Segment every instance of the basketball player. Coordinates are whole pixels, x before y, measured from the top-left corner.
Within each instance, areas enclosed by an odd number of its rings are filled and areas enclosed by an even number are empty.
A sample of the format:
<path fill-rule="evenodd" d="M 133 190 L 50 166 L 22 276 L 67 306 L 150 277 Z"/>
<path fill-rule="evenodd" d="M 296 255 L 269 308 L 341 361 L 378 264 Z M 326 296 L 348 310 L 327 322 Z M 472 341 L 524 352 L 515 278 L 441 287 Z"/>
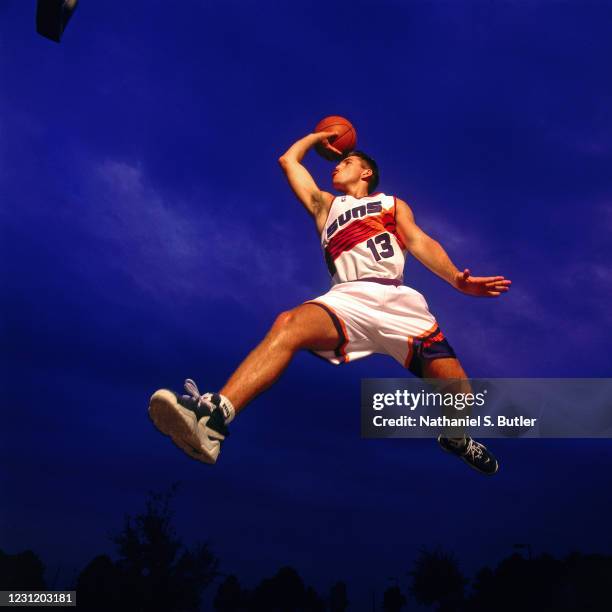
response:
<path fill-rule="evenodd" d="M 293 191 L 317 226 L 332 281 L 331 290 L 319 297 L 280 314 L 263 340 L 246 358 L 219 392 L 201 394 L 192 379 L 185 381 L 186 396 L 164 389 L 156 391 L 150 400 L 149 413 L 155 425 L 191 457 L 206 463 L 215 463 L 228 430 L 227 426 L 248 403 L 277 380 L 298 350 L 307 349 L 337 365 L 377 353 L 389 354 L 417 376 L 433 379 L 467 379 L 466 374 L 420 293 L 402 284 L 405 257 L 408 252 L 456 289 L 469 295 L 496 297 L 508 291 L 511 283 L 502 276 L 472 277 L 469 270 L 458 271 L 440 244 L 424 233 L 417 225 L 410 207 L 401 199 L 375 191 L 380 179 L 376 162 L 361 151 L 352 151 L 341 158 L 332 173 L 333 187 L 342 194 L 335 196 L 320 189 L 301 161 L 308 150 L 318 143 L 330 151 L 338 153 L 331 144 L 336 132 L 329 131 L 309 134 L 292 145 L 279 161 Z M 455 437 L 438 437 L 440 447 L 460 457 L 472 467 L 485 474 L 495 474 L 499 463 L 483 444 L 462 434 Z"/>

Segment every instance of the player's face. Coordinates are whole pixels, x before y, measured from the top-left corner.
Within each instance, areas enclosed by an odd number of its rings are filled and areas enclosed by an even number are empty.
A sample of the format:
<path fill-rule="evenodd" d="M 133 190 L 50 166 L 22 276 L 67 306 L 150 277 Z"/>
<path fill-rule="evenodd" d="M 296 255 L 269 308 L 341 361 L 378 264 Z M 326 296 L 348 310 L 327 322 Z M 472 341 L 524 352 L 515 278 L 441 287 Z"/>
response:
<path fill-rule="evenodd" d="M 332 181 L 334 188 L 340 191 L 346 191 L 350 185 L 358 184 L 358 182 L 369 175 L 368 169 L 363 166 L 360 158 L 355 156 L 349 156 L 337 164 L 332 174 Z"/>

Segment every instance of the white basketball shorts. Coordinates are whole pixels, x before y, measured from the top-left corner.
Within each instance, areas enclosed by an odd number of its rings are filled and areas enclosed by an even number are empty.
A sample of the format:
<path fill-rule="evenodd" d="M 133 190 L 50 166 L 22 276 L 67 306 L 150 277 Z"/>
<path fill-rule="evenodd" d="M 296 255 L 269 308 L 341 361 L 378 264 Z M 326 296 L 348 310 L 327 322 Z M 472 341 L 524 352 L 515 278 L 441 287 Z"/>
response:
<path fill-rule="evenodd" d="M 340 341 L 335 350 L 312 352 L 334 364 L 342 364 L 377 353 L 388 354 L 417 376 L 422 376 L 423 361 L 444 357 L 455 357 L 455 353 L 438 326 L 435 318 L 430 312 L 425 298 L 417 291 L 404 285 L 389 284 L 396 282 L 384 279 L 345 282 L 334 285 L 330 291 L 306 303 L 321 307 L 329 314 L 340 336 Z"/>

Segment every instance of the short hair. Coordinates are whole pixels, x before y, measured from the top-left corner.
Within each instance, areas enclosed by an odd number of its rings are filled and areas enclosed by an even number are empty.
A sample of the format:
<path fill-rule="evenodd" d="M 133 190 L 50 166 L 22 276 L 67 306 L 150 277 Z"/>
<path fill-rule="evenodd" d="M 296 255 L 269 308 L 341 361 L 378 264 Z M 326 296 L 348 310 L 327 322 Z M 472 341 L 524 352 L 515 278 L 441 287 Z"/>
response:
<path fill-rule="evenodd" d="M 379 173 L 378 166 L 375 160 L 364 152 L 355 150 L 345 153 L 342 157 L 342 159 L 346 159 L 347 157 L 354 156 L 359 158 L 364 161 L 368 168 L 372 170 L 372 175 L 368 181 L 368 195 L 374 192 L 379 183 Z"/>

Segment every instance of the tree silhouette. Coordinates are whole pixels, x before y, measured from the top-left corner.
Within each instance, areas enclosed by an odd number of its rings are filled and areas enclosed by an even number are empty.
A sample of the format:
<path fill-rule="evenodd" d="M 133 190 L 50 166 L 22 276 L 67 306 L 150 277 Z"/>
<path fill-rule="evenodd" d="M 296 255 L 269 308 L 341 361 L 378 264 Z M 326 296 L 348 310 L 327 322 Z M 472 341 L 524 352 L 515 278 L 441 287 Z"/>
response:
<path fill-rule="evenodd" d="M 383 610 L 386 612 L 400 612 L 402 608 L 406 606 L 406 597 L 401 592 L 398 586 L 390 587 L 385 591 L 383 599 Z"/>
<path fill-rule="evenodd" d="M 473 592 L 468 608 L 472 612 L 484 612 L 493 609 L 499 612 L 513 611 L 520 608 L 524 612 L 547 610 L 554 610 L 558 612 L 575 612 L 609 610 L 608 582 L 612 574 L 612 557 L 600 555 L 583 555 L 579 553 L 574 553 L 563 560 L 557 560 L 545 554 L 533 559 L 526 559 L 520 555 L 515 554 L 501 561 L 496 569 L 484 568 L 477 573 L 473 586 Z"/>
<path fill-rule="evenodd" d="M 347 597 L 347 593 L 346 584 L 341 581 L 337 581 L 332 587 L 330 591 L 329 601 L 330 605 L 330 612 L 345 612 L 348 607 L 349 601 Z"/>
<path fill-rule="evenodd" d="M 303 608 L 305 612 L 325 612 L 326 606 L 324 601 L 319 595 L 313 587 L 309 586 L 305 591 Z"/>
<path fill-rule="evenodd" d="M 596 554 L 586 555 L 574 552 L 565 559 L 566 575 L 571 577 L 566 583 L 564 590 L 564 600 L 572 610 L 604 610 L 609 608 L 610 603 L 609 588 L 612 575 L 612 556 Z"/>
<path fill-rule="evenodd" d="M 29 550 L 19 553 L 11 555 L 0 550 L 0 590 L 43 590 L 47 588 L 44 579 L 44 572 L 45 566 L 37 555 Z"/>
<path fill-rule="evenodd" d="M 247 592 L 245 598 L 247 612 L 325 612 L 325 603 L 312 587 L 305 588 L 303 581 L 295 569 L 285 566 L 280 569 L 274 577 L 264 579 L 253 592 Z"/>
<path fill-rule="evenodd" d="M 254 610 L 286 612 L 291 612 L 302 607 L 304 602 L 305 590 L 303 582 L 295 569 L 286 566 L 281 568 L 273 578 L 263 580 L 255 590 L 252 608 Z"/>
<path fill-rule="evenodd" d="M 170 502 L 177 489 L 175 484 L 168 493 L 150 493 L 147 499 L 145 512 L 132 517 L 126 516 L 123 530 L 112 538 L 118 549 L 119 559 L 113 563 L 106 557 L 96 557 L 79 576 L 79 604 L 93 609 L 105 597 L 112 598 L 118 590 L 121 595 L 121 607 L 136 611 L 186 611 L 199 609 L 202 592 L 217 576 L 218 561 L 205 543 L 198 543 L 186 550 L 176 535 L 172 525 L 173 513 L 170 507 Z"/>
<path fill-rule="evenodd" d="M 487 610 L 494 604 L 497 610 L 524 609 L 552 609 L 559 610 L 564 600 L 558 596 L 562 593 L 565 580 L 565 572 L 562 562 L 554 559 L 546 554 L 534 559 L 526 559 L 519 554 L 514 554 L 502 561 L 494 571 L 481 570 L 477 575 L 474 584 L 471 605 L 473 610 Z"/>
<path fill-rule="evenodd" d="M 213 602 L 214 609 L 220 612 L 242 612 L 247 609 L 248 592 L 243 591 L 236 576 L 230 575 L 220 584 Z"/>
<path fill-rule="evenodd" d="M 76 588 L 78 595 L 78 606 L 91 610 L 111 610 L 119 608 L 122 600 L 122 576 L 120 570 L 107 555 L 100 555 L 93 559 L 80 574 L 77 580 Z"/>
<path fill-rule="evenodd" d="M 467 581 L 459 569 L 457 561 L 452 555 L 439 550 L 430 551 L 423 549 L 416 560 L 414 570 L 408 574 L 413 577 L 410 591 L 418 603 L 426 605 L 437 604 L 440 612 L 460 610 L 464 599 L 464 588 Z"/>

